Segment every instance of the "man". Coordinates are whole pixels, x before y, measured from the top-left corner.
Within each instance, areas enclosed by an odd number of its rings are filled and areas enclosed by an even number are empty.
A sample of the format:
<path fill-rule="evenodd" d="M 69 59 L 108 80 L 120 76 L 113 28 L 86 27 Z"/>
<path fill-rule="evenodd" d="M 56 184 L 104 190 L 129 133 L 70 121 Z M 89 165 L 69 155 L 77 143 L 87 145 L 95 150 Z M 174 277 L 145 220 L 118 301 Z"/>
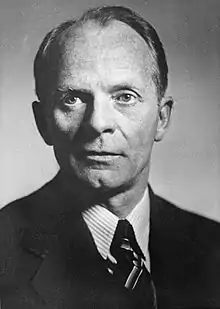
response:
<path fill-rule="evenodd" d="M 38 102 L 33 102 L 33 110 L 38 128 L 45 142 L 53 147 L 56 158 L 60 166 L 60 171 L 54 179 L 36 192 L 10 204 L 1 211 L 0 297 L 2 309 L 35 308 L 220 308 L 220 229 L 217 223 L 187 212 L 154 195 L 148 183 L 150 160 L 153 143 L 162 139 L 168 127 L 173 100 L 166 95 L 168 69 L 163 47 L 153 27 L 138 15 L 128 8 L 108 6 L 89 10 L 80 19 L 67 21 L 49 32 L 42 43 L 35 59 L 34 70 Z"/>

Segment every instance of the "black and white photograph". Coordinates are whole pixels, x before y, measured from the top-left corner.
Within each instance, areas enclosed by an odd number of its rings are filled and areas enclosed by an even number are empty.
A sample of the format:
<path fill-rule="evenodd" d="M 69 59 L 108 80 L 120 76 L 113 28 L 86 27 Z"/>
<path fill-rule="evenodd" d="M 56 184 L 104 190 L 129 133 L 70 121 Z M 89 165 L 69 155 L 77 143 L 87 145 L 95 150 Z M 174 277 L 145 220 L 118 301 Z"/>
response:
<path fill-rule="evenodd" d="M 214 0 L 40 0 L 1 0 L 0 5 L 0 302 L 0 309 L 220 309 L 220 0 Z"/>

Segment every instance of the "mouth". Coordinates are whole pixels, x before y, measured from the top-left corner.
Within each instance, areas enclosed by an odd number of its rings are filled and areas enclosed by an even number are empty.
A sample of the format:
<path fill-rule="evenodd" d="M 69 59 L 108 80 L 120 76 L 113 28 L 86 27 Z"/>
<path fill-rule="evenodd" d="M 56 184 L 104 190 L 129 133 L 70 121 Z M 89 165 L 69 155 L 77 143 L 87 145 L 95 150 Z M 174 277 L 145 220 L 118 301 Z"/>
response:
<path fill-rule="evenodd" d="M 88 156 L 117 156 L 121 155 L 121 154 L 113 152 L 105 151 L 85 151 L 85 155 Z"/>
<path fill-rule="evenodd" d="M 104 151 L 85 151 L 83 154 L 83 155 L 87 160 L 92 161 L 101 162 L 105 163 L 104 162 L 108 163 L 111 162 L 116 159 L 122 157 L 122 154 L 114 152 Z"/>

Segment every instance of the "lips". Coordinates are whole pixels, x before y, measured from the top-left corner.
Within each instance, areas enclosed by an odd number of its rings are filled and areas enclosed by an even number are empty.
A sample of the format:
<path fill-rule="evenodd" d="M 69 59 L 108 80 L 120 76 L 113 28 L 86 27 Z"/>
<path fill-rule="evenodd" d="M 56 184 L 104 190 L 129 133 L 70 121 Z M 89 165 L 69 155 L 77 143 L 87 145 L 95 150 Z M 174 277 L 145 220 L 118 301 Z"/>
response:
<path fill-rule="evenodd" d="M 105 151 L 86 151 L 85 150 L 84 155 L 89 156 L 101 156 L 99 157 L 104 156 L 120 156 L 121 154 L 115 152 Z"/>
<path fill-rule="evenodd" d="M 88 163 L 96 166 L 98 163 L 98 166 L 109 166 L 114 165 L 116 161 L 120 160 L 122 158 L 123 154 L 115 151 L 101 150 L 87 150 L 85 149 L 78 153 L 78 156 L 79 160 L 84 160 L 88 162 Z"/>

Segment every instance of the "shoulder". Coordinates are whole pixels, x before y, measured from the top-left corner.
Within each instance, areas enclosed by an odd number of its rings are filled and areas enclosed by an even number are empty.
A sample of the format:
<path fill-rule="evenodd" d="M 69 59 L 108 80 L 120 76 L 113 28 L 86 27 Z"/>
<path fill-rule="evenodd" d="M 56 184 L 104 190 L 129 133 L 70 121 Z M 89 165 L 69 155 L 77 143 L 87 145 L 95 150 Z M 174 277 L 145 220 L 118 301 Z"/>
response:
<path fill-rule="evenodd" d="M 177 229 L 177 230 L 181 229 L 185 226 L 188 229 L 192 228 L 195 229 L 199 228 L 199 229 L 203 228 L 204 232 L 208 230 L 211 232 L 216 230 L 220 228 L 220 223 L 212 219 L 205 217 L 192 211 L 188 210 L 176 205 L 169 201 L 159 196 L 155 195 L 154 198 L 154 205 L 156 209 L 154 209 L 155 213 L 153 214 L 157 215 L 159 221 L 162 217 L 162 222 L 164 225 L 168 225 Z M 219 237 L 220 235 L 215 235 Z"/>
<path fill-rule="evenodd" d="M 0 251 L 3 243 L 8 243 L 8 239 L 13 239 L 13 243 L 18 243 L 25 233 L 26 236 L 30 232 L 34 233 L 35 237 L 41 238 L 44 235 L 57 235 L 61 229 L 65 228 L 65 223 L 71 214 L 71 219 L 76 218 L 77 208 L 77 200 L 74 196 L 74 192 L 71 192 L 71 199 L 62 186 L 62 181 L 59 172 L 53 179 L 34 192 L 7 205 L 0 210 Z"/>
<path fill-rule="evenodd" d="M 47 229 L 51 229 L 55 218 L 56 209 L 58 208 L 57 205 L 60 204 L 61 197 L 59 197 L 59 192 L 56 177 L 50 181 L 41 187 L 41 188 L 27 196 L 21 198 L 12 202 L 4 207 L 0 211 L 0 247 L 4 243 L 8 243 L 9 239 L 16 239 L 22 234 L 25 229 L 29 229 L 35 226 L 42 230 Z"/>
<path fill-rule="evenodd" d="M 12 202 L 4 207 L 0 211 L 0 274 L 7 273 L 12 270 L 14 266 L 25 246 L 32 242 L 32 244 L 38 242 L 40 247 L 46 242 L 46 235 L 56 234 L 56 229 L 58 217 L 56 212 L 57 206 L 60 202 L 61 198 L 59 192 L 56 178 L 47 183 L 38 190 L 29 195 Z"/>
<path fill-rule="evenodd" d="M 53 200 L 53 196 L 54 196 L 52 191 L 53 187 L 52 181 L 47 183 L 39 189 L 29 195 L 16 200 L 3 207 L 0 211 L 0 218 L 9 218 L 5 221 L 10 221 L 15 227 L 20 225 L 24 225 L 33 220 L 37 213 L 41 212 L 44 208 L 48 208 L 48 205 L 52 204 Z M 47 207 L 44 206 L 47 205 Z"/>
<path fill-rule="evenodd" d="M 159 196 L 153 194 L 153 201 L 151 207 L 151 220 L 153 229 L 155 230 L 157 234 L 160 234 L 160 238 L 164 239 L 164 243 L 175 244 L 176 247 L 187 247 L 192 248 L 189 250 L 199 250 L 205 254 L 211 251 L 220 256 L 220 223 L 208 218 L 187 210 L 183 209 L 167 200 Z"/>
<path fill-rule="evenodd" d="M 169 201 L 152 193 L 151 196 L 151 218 L 150 241 L 151 269 L 159 291 L 161 287 L 161 296 L 164 292 L 164 287 L 166 287 L 168 295 L 173 302 L 177 304 L 176 307 L 182 307 L 182 304 L 201 304 L 201 306 L 208 307 L 215 302 L 219 303 L 220 269 L 220 223 L 189 211 L 180 208 Z"/>

